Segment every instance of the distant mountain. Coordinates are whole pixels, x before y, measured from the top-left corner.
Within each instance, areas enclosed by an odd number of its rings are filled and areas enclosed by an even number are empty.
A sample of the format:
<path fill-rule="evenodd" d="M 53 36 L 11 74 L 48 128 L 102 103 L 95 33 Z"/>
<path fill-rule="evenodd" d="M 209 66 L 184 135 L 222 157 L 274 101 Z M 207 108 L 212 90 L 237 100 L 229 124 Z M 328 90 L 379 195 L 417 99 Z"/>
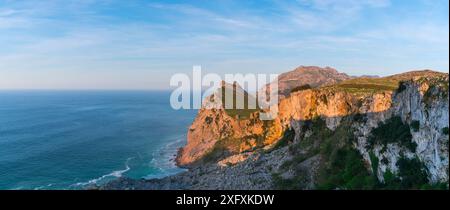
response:
<path fill-rule="evenodd" d="M 375 75 L 362 75 L 358 77 L 369 78 L 378 78 L 381 76 Z"/>
<path fill-rule="evenodd" d="M 286 97 L 290 95 L 291 91 L 299 87 L 309 86 L 313 88 L 321 86 L 330 85 L 352 78 L 352 77 L 344 73 L 339 73 L 336 69 L 329 67 L 322 68 L 315 66 L 300 66 L 295 69 L 291 71 L 279 75 L 278 80 L 278 90 L 280 99 Z M 264 93 L 268 94 L 270 89 L 268 84 L 260 90 L 260 93 Z"/>

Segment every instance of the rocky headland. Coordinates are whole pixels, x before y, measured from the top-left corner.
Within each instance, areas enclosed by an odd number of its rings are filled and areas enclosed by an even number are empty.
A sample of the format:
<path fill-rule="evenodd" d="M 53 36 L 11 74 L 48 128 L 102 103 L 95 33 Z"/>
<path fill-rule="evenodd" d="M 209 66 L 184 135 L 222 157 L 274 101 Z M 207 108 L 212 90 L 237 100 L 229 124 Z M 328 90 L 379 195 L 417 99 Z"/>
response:
<path fill-rule="evenodd" d="M 202 108 L 188 130 L 187 143 L 179 152 L 176 159 L 177 166 L 189 169 L 185 172 L 160 179 L 142 180 L 120 178 L 101 186 L 95 186 L 96 189 L 448 189 L 449 158 L 448 151 L 449 101 L 448 74 L 429 70 L 413 71 L 386 77 L 352 77 L 331 68 L 302 66 L 279 76 L 279 97 L 278 116 L 272 121 L 263 121 L 259 119 L 259 113 L 265 110 L 253 109 L 236 110 L 219 107 L 212 109 Z M 230 88 L 249 97 L 238 85 L 226 85 L 221 88 Z M 268 85 L 258 92 L 268 94 Z M 218 95 L 212 94 L 212 99 Z"/>

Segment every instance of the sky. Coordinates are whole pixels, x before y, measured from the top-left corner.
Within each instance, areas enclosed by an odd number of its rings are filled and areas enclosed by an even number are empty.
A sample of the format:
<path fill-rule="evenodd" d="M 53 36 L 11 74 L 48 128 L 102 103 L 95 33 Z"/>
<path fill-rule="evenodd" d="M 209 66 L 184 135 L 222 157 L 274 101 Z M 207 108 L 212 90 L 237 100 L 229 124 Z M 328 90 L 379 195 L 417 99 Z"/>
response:
<path fill-rule="evenodd" d="M 193 65 L 201 65 L 204 73 L 282 73 L 302 65 L 329 66 L 351 75 L 388 75 L 418 69 L 431 69 L 445 72 L 449 71 L 449 0 L 293 0 L 289 1 L 245 0 L 150 1 L 136 0 L 123 1 L 119 0 L 0 0 L 0 89 L 168 89 L 171 76 L 176 73 L 191 74 Z"/>

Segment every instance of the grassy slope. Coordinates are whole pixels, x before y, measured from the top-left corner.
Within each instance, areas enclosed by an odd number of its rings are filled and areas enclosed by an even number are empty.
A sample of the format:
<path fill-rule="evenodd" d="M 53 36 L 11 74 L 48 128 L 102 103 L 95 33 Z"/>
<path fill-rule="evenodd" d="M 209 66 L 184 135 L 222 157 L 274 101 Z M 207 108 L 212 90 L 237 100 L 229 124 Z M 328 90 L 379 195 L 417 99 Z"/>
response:
<path fill-rule="evenodd" d="M 234 117 L 239 116 L 239 119 L 248 119 L 252 113 L 253 113 L 259 110 L 257 103 L 256 102 L 255 108 L 249 108 L 249 101 L 256 101 L 256 100 L 252 95 L 248 94 L 245 90 L 239 91 L 235 90 L 237 89 L 236 85 L 233 85 L 233 90 L 229 87 L 223 87 L 221 88 L 222 94 L 222 104 L 225 104 L 225 92 L 227 91 L 233 91 L 233 108 L 231 109 L 225 109 L 226 112 L 229 116 Z M 244 103 L 244 109 L 238 109 L 236 105 L 236 102 L 237 98 L 241 98 L 243 93 Z"/>
<path fill-rule="evenodd" d="M 402 81 L 410 80 L 416 77 L 420 77 L 424 79 L 437 79 L 437 81 L 446 80 L 443 78 L 448 78 L 448 74 L 426 70 L 422 71 L 414 71 L 385 77 L 377 78 L 372 78 L 366 77 L 356 78 L 344 81 L 334 85 L 323 87 L 325 89 L 329 89 L 343 91 L 358 95 L 364 95 L 382 92 L 387 91 L 394 91 L 398 89 Z M 448 84 L 448 79 L 444 83 Z"/>

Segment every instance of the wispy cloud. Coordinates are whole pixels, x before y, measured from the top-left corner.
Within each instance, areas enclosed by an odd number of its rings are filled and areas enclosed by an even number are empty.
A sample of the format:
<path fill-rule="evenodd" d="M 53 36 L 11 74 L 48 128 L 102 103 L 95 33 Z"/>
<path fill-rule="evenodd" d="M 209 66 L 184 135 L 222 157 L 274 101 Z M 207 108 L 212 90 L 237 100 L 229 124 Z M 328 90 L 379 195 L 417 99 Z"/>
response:
<path fill-rule="evenodd" d="M 389 0 L 343 0 L 339 1 L 331 0 L 300 0 L 295 3 L 289 2 L 278 2 L 279 6 L 288 14 L 287 19 L 293 22 L 302 30 L 329 32 L 335 30 L 340 29 L 360 19 L 362 14 L 368 9 L 379 9 L 387 7 L 391 4 Z"/>
<path fill-rule="evenodd" d="M 448 10 L 443 10 L 442 4 L 449 6 L 445 0 L 433 3 L 416 0 L 409 3 L 385 0 L 342 0 L 254 1 L 194 2 L 176 3 L 102 0 L 104 1 L 85 0 L 81 1 L 15 1 L 0 6 L 0 83 L 10 86 L 20 86 L 26 83 L 38 85 L 36 81 L 32 83 L 24 75 L 28 73 L 47 75 L 56 74 L 66 74 L 76 78 L 86 78 L 80 74 L 111 79 L 116 82 L 102 82 L 105 88 L 120 84 L 134 84 L 148 78 L 148 83 L 139 83 L 139 87 L 161 87 L 161 83 L 174 72 L 189 71 L 192 64 L 200 64 L 215 72 L 231 71 L 250 72 L 284 71 L 297 65 L 327 65 L 337 67 L 354 74 L 366 74 L 362 71 L 384 70 L 379 74 L 388 74 L 412 68 L 434 68 L 438 70 L 448 70 Z M 127 83 L 117 82 L 117 75 L 126 74 Z M 39 77 L 49 86 L 58 79 Z M 76 87 L 76 80 L 66 84 Z"/>

